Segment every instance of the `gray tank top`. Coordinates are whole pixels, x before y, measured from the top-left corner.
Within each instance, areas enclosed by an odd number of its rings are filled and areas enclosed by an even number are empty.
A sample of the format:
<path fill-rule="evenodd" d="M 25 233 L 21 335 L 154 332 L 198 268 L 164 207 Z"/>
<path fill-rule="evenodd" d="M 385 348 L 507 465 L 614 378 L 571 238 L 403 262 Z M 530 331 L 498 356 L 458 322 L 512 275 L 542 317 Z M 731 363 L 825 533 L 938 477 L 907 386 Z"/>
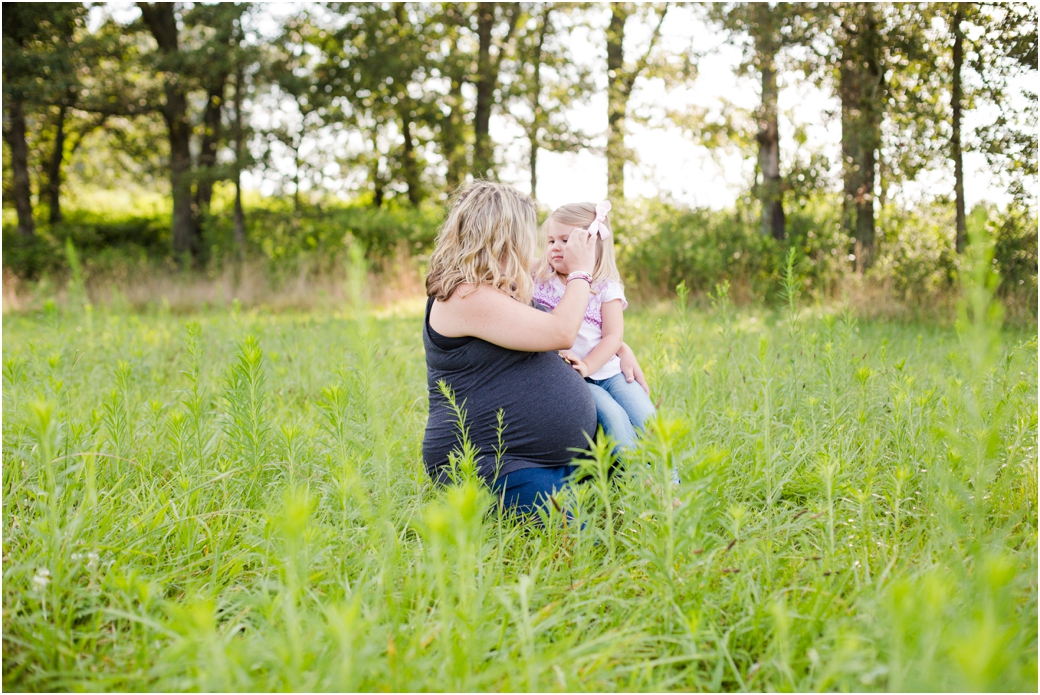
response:
<path fill-rule="evenodd" d="M 537 466 L 553 467 L 569 464 L 579 451 L 587 448 L 586 434 L 594 436 L 597 423 L 595 406 L 588 386 L 576 371 L 553 352 L 524 352 L 506 349 L 477 338 L 452 340 L 436 333 L 429 325 L 430 311 L 434 300 L 431 296 L 427 301 L 423 331 L 429 395 L 429 415 L 423 443 L 423 459 L 431 478 L 438 482 L 445 482 L 449 452 L 461 449 L 455 416 L 436 384 L 443 379 L 452 389 L 457 403 L 464 406 L 466 423 L 470 440 L 478 450 L 477 462 L 480 475 L 489 483 L 496 478 L 497 410 L 504 411 L 503 449 L 497 476 Z"/>

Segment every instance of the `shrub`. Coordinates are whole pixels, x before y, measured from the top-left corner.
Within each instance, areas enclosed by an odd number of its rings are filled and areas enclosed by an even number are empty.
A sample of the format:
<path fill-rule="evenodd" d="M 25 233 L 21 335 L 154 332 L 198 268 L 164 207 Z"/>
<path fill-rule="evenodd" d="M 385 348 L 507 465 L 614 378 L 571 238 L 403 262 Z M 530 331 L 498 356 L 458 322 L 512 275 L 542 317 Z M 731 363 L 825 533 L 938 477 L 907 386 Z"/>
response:
<path fill-rule="evenodd" d="M 904 300 L 915 298 L 919 301 L 949 290 L 954 282 L 958 260 L 954 246 L 955 228 L 952 206 L 935 203 L 910 210 L 892 205 L 884 205 L 878 218 L 875 262 L 870 272 L 871 277 L 889 283 Z"/>
<path fill-rule="evenodd" d="M 22 237 L 11 227 L 5 226 L 3 232 L 4 255 L 2 264 L 20 278 L 34 280 L 44 275 L 65 272 L 67 263 L 64 248 L 69 239 L 83 258 L 86 268 L 93 269 L 102 266 L 108 268 L 144 258 L 160 259 L 169 255 L 170 241 L 170 221 L 168 215 L 157 214 L 150 216 L 134 214 L 124 217 L 112 217 L 110 212 L 101 213 L 79 210 L 74 210 L 67 213 L 63 222 L 50 226 L 40 225 L 31 239 Z"/>
<path fill-rule="evenodd" d="M 614 221 L 617 237 L 619 264 L 627 282 L 636 293 L 661 295 L 668 293 L 682 281 L 693 292 L 706 292 L 726 278 L 734 286 L 747 288 L 754 293 L 759 293 L 773 280 L 781 249 L 773 239 L 761 236 L 746 218 L 746 211 L 717 212 L 708 210 L 684 209 L 656 201 L 641 201 L 620 206 Z"/>
<path fill-rule="evenodd" d="M 1024 293 L 1031 295 L 1035 306 L 1037 289 L 1038 258 L 1037 219 L 1036 214 L 1018 205 L 1012 205 L 1002 215 L 998 215 L 991 209 L 986 210 L 985 221 L 995 241 L 994 258 L 1002 278 L 1000 292 L 1006 296 L 1011 294 Z M 972 210 L 975 218 L 976 211 Z"/>
<path fill-rule="evenodd" d="M 247 212 L 247 255 L 263 258 L 276 271 L 283 266 L 304 267 L 318 273 L 329 271 L 341 265 L 348 249 L 358 243 L 365 249 L 369 259 L 377 264 L 385 263 L 403 250 L 410 256 L 422 256 L 430 251 L 444 213 L 443 209 L 433 203 L 416 208 L 393 205 L 377 209 L 354 204 L 313 206 L 298 214 L 284 201 L 270 199 Z M 204 226 L 204 243 L 208 265 L 218 267 L 238 253 L 233 234 L 233 221 L 230 214 L 221 214 L 209 218 Z"/>

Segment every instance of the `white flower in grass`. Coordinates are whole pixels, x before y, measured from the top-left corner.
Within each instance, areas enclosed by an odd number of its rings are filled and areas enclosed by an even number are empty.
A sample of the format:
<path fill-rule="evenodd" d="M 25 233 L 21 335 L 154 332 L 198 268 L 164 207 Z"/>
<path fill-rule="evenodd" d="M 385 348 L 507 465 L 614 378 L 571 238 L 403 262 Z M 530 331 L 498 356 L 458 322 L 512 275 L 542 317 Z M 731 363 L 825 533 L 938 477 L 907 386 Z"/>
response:
<path fill-rule="evenodd" d="M 70 558 L 75 561 L 81 561 L 85 559 L 87 560 L 87 567 L 92 568 L 96 566 L 100 556 L 95 552 L 90 552 L 86 553 L 73 553 Z"/>
<path fill-rule="evenodd" d="M 51 572 L 46 568 L 38 568 L 32 580 L 35 587 L 41 589 L 47 586 L 50 581 Z"/>

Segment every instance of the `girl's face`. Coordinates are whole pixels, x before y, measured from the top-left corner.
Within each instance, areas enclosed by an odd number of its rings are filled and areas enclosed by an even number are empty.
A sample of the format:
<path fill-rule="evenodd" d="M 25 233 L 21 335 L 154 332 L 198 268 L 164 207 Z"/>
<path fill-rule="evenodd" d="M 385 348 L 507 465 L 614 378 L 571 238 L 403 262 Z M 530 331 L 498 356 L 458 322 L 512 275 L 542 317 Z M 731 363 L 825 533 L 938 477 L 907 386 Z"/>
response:
<path fill-rule="evenodd" d="M 564 251 L 569 237 L 575 228 L 562 225 L 558 223 L 554 220 L 550 220 L 547 230 L 548 236 L 546 253 L 550 264 L 557 273 L 563 275 L 568 275 L 571 271 L 565 259 Z"/>

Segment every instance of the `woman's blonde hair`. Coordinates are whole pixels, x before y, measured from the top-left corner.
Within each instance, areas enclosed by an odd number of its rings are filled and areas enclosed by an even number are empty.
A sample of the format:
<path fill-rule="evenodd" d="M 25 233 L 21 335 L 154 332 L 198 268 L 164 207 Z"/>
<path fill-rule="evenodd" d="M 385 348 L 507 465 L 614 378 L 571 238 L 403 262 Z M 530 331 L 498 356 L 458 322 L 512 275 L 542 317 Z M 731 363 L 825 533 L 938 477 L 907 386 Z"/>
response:
<path fill-rule="evenodd" d="M 586 230 L 596 217 L 596 204 L 588 202 L 567 204 L 558 208 L 547 217 L 541 228 L 543 247 L 547 242 L 550 223 L 555 223 L 563 227 L 579 227 Z M 613 241 L 613 231 L 610 224 L 609 213 L 602 222 L 608 233 L 607 239 L 597 238 L 595 263 L 592 281 L 594 287 L 600 280 L 608 280 L 621 283 L 620 275 L 616 265 Z M 555 272 L 550 263 L 548 250 L 546 247 L 536 267 L 535 276 L 540 282 L 549 279 Z"/>
<path fill-rule="evenodd" d="M 524 303 L 530 302 L 533 289 L 530 269 L 538 252 L 536 205 L 530 197 L 507 185 L 479 180 L 459 188 L 449 214 L 439 233 L 429 263 L 426 285 L 428 295 L 445 302 L 461 284 L 490 285 Z"/>

